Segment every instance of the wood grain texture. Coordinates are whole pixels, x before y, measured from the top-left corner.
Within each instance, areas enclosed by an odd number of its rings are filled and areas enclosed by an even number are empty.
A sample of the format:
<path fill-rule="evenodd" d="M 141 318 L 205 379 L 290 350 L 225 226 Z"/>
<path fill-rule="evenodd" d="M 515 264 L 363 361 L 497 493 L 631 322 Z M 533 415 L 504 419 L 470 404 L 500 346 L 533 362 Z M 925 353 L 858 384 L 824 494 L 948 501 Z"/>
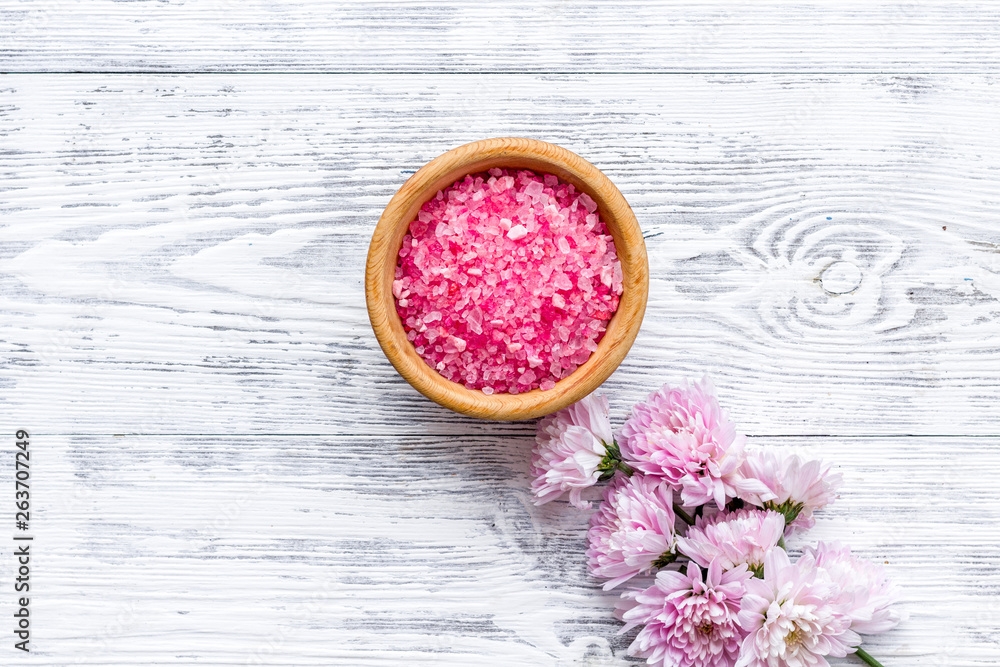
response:
<path fill-rule="evenodd" d="M 995 72 L 1000 63 L 1000 8 L 990 1 L 918 0 L 811 0 L 793 3 L 770 0 L 756 2 L 655 0 L 624 2 L 556 0 L 513 0 L 498 6 L 476 0 L 431 1 L 217 0 L 145 2 L 106 0 L 1 0 L 0 11 L 0 71 L 120 71 L 181 72 L 187 71 L 454 72 L 863 72 L 868 73 Z"/>
<path fill-rule="evenodd" d="M 638 222 L 619 190 L 601 171 L 579 156 L 556 145 L 532 139 L 509 137 L 484 139 L 451 149 L 422 167 L 394 194 L 375 227 L 366 262 L 365 289 L 369 318 L 380 347 L 403 378 L 424 395 L 447 408 L 474 417 L 507 421 L 531 419 L 548 415 L 583 399 L 601 385 L 623 361 L 638 333 L 648 297 L 649 273 L 646 249 Z M 581 367 L 547 391 L 536 390 L 516 395 L 503 393 L 490 396 L 445 379 L 420 357 L 409 340 L 399 316 L 392 287 L 403 240 L 421 207 L 437 193 L 468 175 L 496 168 L 531 169 L 540 174 L 552 174 L 592 197 L 601 220 L 613 238 L 623 274 L 623 295 L 593 355 Z"/>
<path fill-rule="evenodd" d="M 10 75 L 0 91 L 0 311 L 0 374 L 3 429 L 32 427 L 50 433 L 268 433 L 365 434 L 528 433 L 532 425 L 479 424 L 432 405 L 399 378 L 378 349 L 365 314 L 362 279 L 368 239 L 380 212 L 411 172 L 450 147 L 487 136 L 528 135 L 567 147 L 601 168 L 624 193 L 646 234 L 652 280 L 645 324 L 627 360 L 606 384 L 615 410 L 624 410 L 666 379 L 712 374 L 736 422 L 756 434 L 997 434 L 1000 391 L 1000 235 L 995 122 L 997 79 L 983 76 L 460 76 L 156 76 Z M 842 279 L 823 275 L 835 261 L 850 263 L 862 276 L 858 289 L 841 295 Z"/>
<path fill-rule="evenodd" d="M 382 208 L 417 168 L 451 147 L 490 136 L 528 136 L 565 146 L 601 168 L 624 193 L 645 234 L 652 280 L 644 326 L 629 356 L 606 384 L 617 427 L 633 403 L 665 380 L 712 374 L 725 407 L 754 443 L 793 447 L 830 461 L 845 478 L 840 499 L 821 515 L 808 540 L 844 540 L 863 556 L 883 562 L 904 590 L 908 622 L 867 644 L 887 667 L 984 667 L 1000 663 L 1000 449 L 1000 139 L 997 133 L 1000 6 L 986 1 L 700 2 L 420 2 L 0 0 L 0 73 L 0 128 L 0 432 L 33 431 L 34 652 L 25 658 L 0 645 L 2 665 L 516 665 L 605 667 L 630 664 L 609 595 L 585 574 L 586 515 L 563 504 L 532 506 L 527 473 L 533 423 L 491 423 L 459 417 L 416 394 L 383 359 L 366 317 L 362 274 L 368 241 Z M 2 557 L 0 582 L 12 579 L 12 559 Z M 11 619 L 13 596 L 3 594 L 0 615 Z M 11 466 L 1 465 L 0 482 L 10 488 Z"/>
<path fill-rule="evenodd" d="M 40 589 L 36 596 L 37 650 L 25 664 L 52 666 L 170 664 L 251 665 L 475 665 L 603 666 L 637 664 L 623 657 L 632 634 L 620 636 L 611 612 L 615 598 L 586 574 L 584 555 L 587 514 L 559 502 L 539 508 L 529 503 L 529 437 L 299 437 L 58 436 L 33 438 L 40 509 L 36 521 Z M 819 514 L 809 540 L 844 539 L 866 558 L 879 560 L 903 587 L 909 620 L 892 633 L 870 638 L 870 650 L 889 667 L 981 667 L 997 664 L 1000 618 L 995 591 L 1000 582 L 1000 550 L 992 530 L 1000 519 L 1000 467 L 994 438 L 754 438 L 751 443 L 789 447 L 833 462 L 845 479 L 839 500 Z M 10 575 L 10 559 L 0 559 L 0 577 Z M 796 537 L 788 545 L 794 553 L 807 543 Z M 837 667 L 860 663 L 839 659 Z"/>

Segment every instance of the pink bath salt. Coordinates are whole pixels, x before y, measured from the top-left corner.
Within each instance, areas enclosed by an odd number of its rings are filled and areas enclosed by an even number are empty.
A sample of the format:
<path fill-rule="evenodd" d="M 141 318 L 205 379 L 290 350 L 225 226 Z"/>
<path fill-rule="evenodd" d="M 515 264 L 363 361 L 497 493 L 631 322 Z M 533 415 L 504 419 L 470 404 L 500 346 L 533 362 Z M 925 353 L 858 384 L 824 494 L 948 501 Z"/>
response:
<path fill-rule="evenodd" d="M 521 239 L 528 235 L 528 232 L 525 226 L 521 225 L 515 225 L 508 230 L 507 237 L 512 240 L 516 241 Z"/>
<path fill-rule="evenodd" d="M 486 394 L 503 393 L 518 394 L 537 388 L 549 390 L 588 359 L 601 339 L 622 295 L 623 274 L 613 241 L 600 217 L 593 199 L 552 175 L 495 168 L 486 173 L 470 175 L 441 191 L 422 207 L 402 243 L 393 285 L 396 306 L 408 335 L 421 357 L 446 378 Z"/>

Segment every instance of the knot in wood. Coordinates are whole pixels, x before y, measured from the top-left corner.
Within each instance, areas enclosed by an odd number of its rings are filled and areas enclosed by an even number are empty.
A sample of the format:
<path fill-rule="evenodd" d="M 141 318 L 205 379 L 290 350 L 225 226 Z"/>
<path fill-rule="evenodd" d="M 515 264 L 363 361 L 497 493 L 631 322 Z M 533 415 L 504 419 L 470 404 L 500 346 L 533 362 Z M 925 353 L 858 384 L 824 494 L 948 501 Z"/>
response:
<path fill-rule="evenodd" d="M 854 291 L 860 286 L 862 279 L 862 272 L 856 265 L 848 261 L 836 261 L 828 266 L 821 274 L 820 281 L 824 290 L 831 294 L 846 294 Z"/>

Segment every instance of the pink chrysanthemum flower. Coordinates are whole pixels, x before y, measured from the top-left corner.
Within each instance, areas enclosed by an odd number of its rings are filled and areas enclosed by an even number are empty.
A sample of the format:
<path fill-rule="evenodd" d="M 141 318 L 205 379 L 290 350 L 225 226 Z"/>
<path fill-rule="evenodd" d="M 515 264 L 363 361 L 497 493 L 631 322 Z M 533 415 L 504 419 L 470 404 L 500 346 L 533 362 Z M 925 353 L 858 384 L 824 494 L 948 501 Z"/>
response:
<path fill-rule="evenodd" d="M 837 586 L 823 569 L 817 567 L 811 555 L 802 556 L 793 566 L 784 549 L 772 549 L 765 558 L 764 578 L 748 580 L 739 615 L 740 624 L 746 633 L 736 667 L 830 667 L 825 656 L 844 657 L 860 644 L 861 638 L 850 629 L 851 619 L 846 605 L 839 599 Z"/>
<path fill-rule="evenodd" d="M 741 472 L 745 437 L 736 433 L 735 427 L 720 408 L 710 381 L 706 378 L 700 383 L 678 387 L 666 385 L 649 396 L 647 402 L 636 405 L 622 430 L 621 454 L 624 460 L 632 467 L 646 474 L 662 477 L 676 490 L 680 490 L 683 504 L 687 506 L 701 505 L 713 500 L 719 508 L 724 507 L 727 498 L 751 494 L 768 496 L 769 492 L 760 482 L 745 479 Z"/>
<path fill-rule="evenodd" d="M 638 574 L 646 572 L 673 560 L 675 516 L 671 488 L 661 480 L 636 474 L 630 478 L 618 476 L 606 490 L 600 508 L 591 518 L 591 527 L 588 533 L 589 547 L 587 551 L 590 572 L 597 577 L 610 579 L 603 588 L 609 590 Z"/>
<path fill-rule="evenodd" d="M 725 571 L 744 563 L 755 573 L 762 573 L 765 554 L 775 547 L 784 532 L 784 517 L 778 513 L 753 509 L 743 509 L 735 512 L 723 512 L 707 519 L 699 517 L 695 525 L 689 528 L 685 536 L 678 539 L 678 547 L 682 553 L 704 568 L 714 561 L 718 561 Z"/>
<path fill-rule="evenodd" d="M 534 478 L 532 490 L 536 497 L 535 503 L 539 505 L 552 501 L 569 490 L 572 505 L 585 509 L 591 504 L 580 499 L 582 490 L 595 484 L 604 472 L 602 465 L 609 453 L 609 446 L 616 453 L 609 416 L 607 397 L 590 395 L 580 401 L 541 420 L 537 426 L 535 447 L 533 451 L 531 473 Z"/>
<path fill-rule="evenodd" d="M 784 514 L 789 533 L 810 528 L 815 524 L 813 512 L 832 502 L 836 496 L 836 490 L 843 479 L 840 473 L 830 473 L 830 467 L 817 460 L 803 461 L 797 454 L 769 449 L 749 450 L 742 469 L 745 476 L 762 482 L 767 488 L 771 497 L 754 493 L 739 496 L 750 503 Z"/>
<path fill-rule="evenodd" d="M 813 557 L 817 566 L 825 570 L 841 592 L 843 601 L 847 604 L 851 620 L 851 629 L 858 633 L 873 634 L 887 631 L 897 626 L 904 616 L 900 611 L 891 607 L 900 597 L 898 589 L 887 577 L 881 565 L 852 556 L 849 548 L 836 543 L 828 544 L 820 542 L 816 547 L 806 548 L 805 553 Z"/>
<path fill-rule="evenodd" d="M 724 572 L 718 562 L 711 565 L 704 580 L 697 565 L 689 562 L 686 573 L 662 570 L 657 573 L 655 583 L 645 590 L 625 592 L 618 606 L 619 616 L 626 624 L 621 633 L 641 624 L 645 625 L 628 649 L 629 655 L 647 659 L 647 664 L 664 667 L 733 667 L 738 657 L 743 634 L 737 620 L 745 583 L 752 575 L 743 567 Z"/>

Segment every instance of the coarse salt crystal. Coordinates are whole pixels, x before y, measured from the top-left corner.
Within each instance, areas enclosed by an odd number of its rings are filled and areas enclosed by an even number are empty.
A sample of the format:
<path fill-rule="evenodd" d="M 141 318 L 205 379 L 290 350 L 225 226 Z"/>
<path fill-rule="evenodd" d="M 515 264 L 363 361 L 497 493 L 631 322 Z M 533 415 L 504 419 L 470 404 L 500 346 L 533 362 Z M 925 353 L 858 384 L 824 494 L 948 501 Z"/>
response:
<path fill-rule="evenodd" d="M 466 349 L 467 345 L 466 341 L 455 336 L 448 336 L 443 347 L 444 352 L 449 353 L 462 352 Z"/>
<path fill-rule="evenodd" d="M 507 237 L 510 239 L 515 241 L 523 238 L 527 236 L 528 232 L 526 227 L 522 225 L 515 225 L 508 230 Z"/>

